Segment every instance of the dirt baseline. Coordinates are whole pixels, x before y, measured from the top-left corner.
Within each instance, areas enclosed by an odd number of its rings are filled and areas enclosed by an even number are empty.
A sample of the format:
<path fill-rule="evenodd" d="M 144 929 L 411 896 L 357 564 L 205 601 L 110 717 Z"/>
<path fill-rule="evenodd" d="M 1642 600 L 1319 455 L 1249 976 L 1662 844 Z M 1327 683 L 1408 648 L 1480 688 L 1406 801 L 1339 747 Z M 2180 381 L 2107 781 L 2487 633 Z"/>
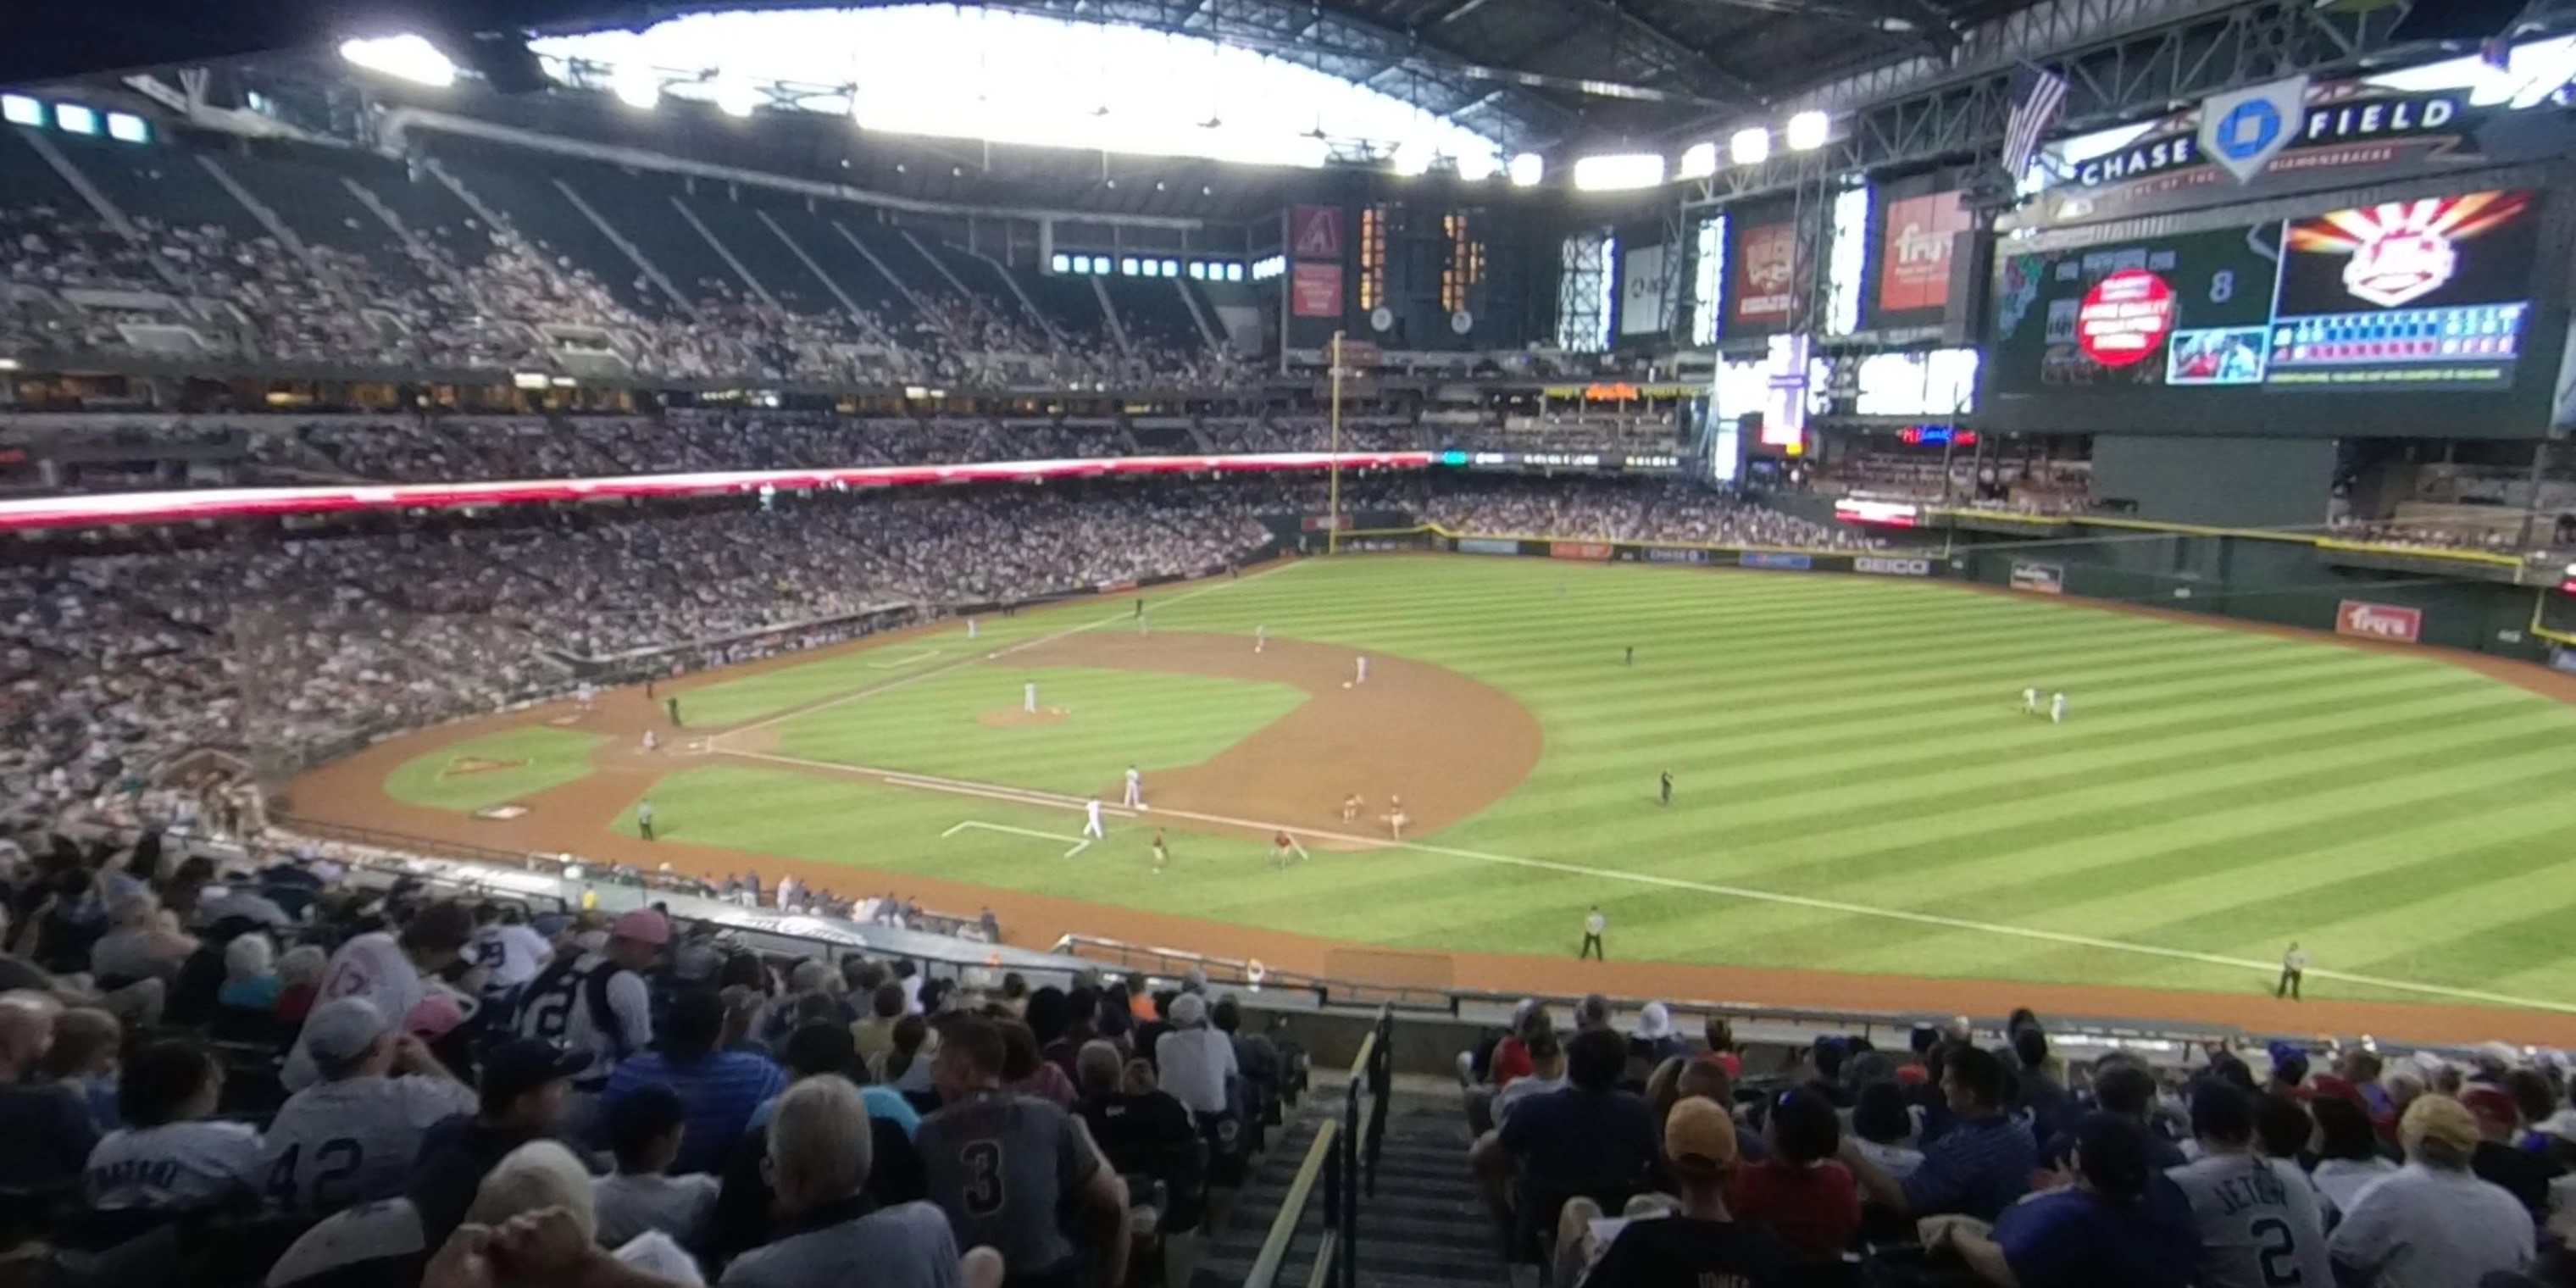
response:
<path fill-rule="evenodd" d="M 777 858 L 676 840 L 648 843 L 607 831 L 609 824 L 662 773 L 691 762 L 672 758 L 717 729 L 670 733 L 658 698 L 771 670 L 909 642 L 941 624 L 705 672 L 660 684 L 652 701 L 638 688 L 603 692 L 589 713 L 568 700 L 400 735 L 295 777 L 282 794 L 280 816 L 491 850 L 578 854 L 650 870 L 661 864 L 710 878 L 749 869 L 843 891 L 897 890 L 929 906 L 957 910 L 991 907 L 1014 945 L 1043 951 L 1069 933 L 1262 960 L 1274 968 L 1328 975 L 1347 942 L 857 866 Z M 2463 1044 L 2498 1039 L 2576 1047 L 2576 1014 L 2445 1002 L 2275 1001 L 2266 978 L 2249 977 L 2242 992 L 2210 992 L 1635 961 L 1575 962 L 1572 944 L 1526 946 L 1528 953 L 1451 953 L 1458 988 L 1721 1000 L 1732 1006 L 1803 1007 L 1996 1016 L 2023 1005 L 2051 1015 L 2227 1024 L 2260 1033 L 2368 1033 L 2401 1040 Z M 403 804 L 382 791 L 388 773 L 412 759 L 473 737 L 556 722 L 608 736 L 589 778 L 526 797 L 528 815 L 499 821 Z M 1196 638 L 1250 657 L 1250 641 L 1237 637 L 1076 635 L 1014 656 L 1074 665 L 1133 665 L 1102 659 L 1122 647 Z M 2558 698 L 2576 703 L 2576 678 L 2480 655 L 2410 648 Z M 2370 643 L 2281 627 L 2170 614 L 2211 628 L 2255 630 L 2310 642 L 2369 648 Z M 1302 644 L 1326 654 L 1331 669 L 1310 678 L 1338 701 L 1353 651 Z M 1401 661 L 1371 656 L 1372 699 L 1396 693 L 1398 685 L 1377 686 Z M 635 742 L 647 727 L 665 730 L 665 752 L 657 758 L 634 754 Z M 1161 773 L 1149 785 L 1149 799 L 1182 803 L 1175 773 Z M 1086 662 L 1046 653 L 1058 643 L 1110 650 Z M 2168 616 L 2157 610 L 2077 600 L 2067 606 Z M 1183 649 L 1142 669 L 1184 671 Z M 1090 614 L 1106 602 L 1090 599 L 1047 612 Z M 1294 792 L 1301 813 L 1280 818 L 1316 816 L 1311 792 Z M 1430 802 L 1398 787 L 1418 821 Z M 1339 788 L 1325 784 L 1335 811 L 1327 826 L 1338 827 Z M 1307 685 L 1293 673 L 1248 676 Z M 1288 646 L 1274 637 L 1261 658 Z"/>

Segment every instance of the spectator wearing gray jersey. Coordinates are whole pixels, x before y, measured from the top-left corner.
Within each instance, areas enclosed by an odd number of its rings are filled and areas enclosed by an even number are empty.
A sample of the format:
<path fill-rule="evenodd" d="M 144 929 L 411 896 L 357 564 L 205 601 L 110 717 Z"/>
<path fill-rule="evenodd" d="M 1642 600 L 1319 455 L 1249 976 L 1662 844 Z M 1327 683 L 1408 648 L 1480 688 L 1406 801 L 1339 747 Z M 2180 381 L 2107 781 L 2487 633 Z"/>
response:
<path fill-rule="evenodd" d="M 1058 1223 L 1059 1210 L 1077 1207 L 1096 1260 L 1088 1282 L 1104 1286 L 1124 1283 L 1128 1250 L 1126 1189 L 1076 1118 L 1052 1103 L 1003 1091 L 1001 1084 L 1006 1047 L 998 1025 L 970 1016 L 949 1027 L 934 1059 L 933 1078 L 944 1107 L 924 1119 L 914 1140 L 923 1158 L 929 1196 L 946 1214 L 960 1246 L 991 1246 L 1004 1257 L 1010 1288 L 1070 1288 L 1085 1281 L 1079 1254 Z"/>
<path fill-rule="evenodd" d="M 767 1139 L 768 1173 L 779 1210 L 789 1223 L 785 1237 L 734 1259 L 721 1280 L 725 1288 L 959 1288 L 965 1280 L 949 1222 L 939 1209 L 920 1201 L 873 1209 L 865 1193 L 873 1156 L 871 1122 L 859 1089 L 839 1076 L 826 1074 L 801 1080 L 778 1099 Z"/>

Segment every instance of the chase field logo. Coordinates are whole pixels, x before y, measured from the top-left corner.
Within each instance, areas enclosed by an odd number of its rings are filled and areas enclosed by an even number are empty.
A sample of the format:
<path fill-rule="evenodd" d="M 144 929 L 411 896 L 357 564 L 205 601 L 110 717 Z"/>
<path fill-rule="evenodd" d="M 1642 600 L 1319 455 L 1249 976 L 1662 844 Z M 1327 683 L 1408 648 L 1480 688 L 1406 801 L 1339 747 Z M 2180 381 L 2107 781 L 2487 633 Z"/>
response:
<path fill-rule="evenodd" d="M 2206 98 L 2202 103 L 2197 138 L 2200 151 L 2230 173 L 2241 184 L 2251 182 L 2299 134 L 2309 79 L 2300 76 Z"/>

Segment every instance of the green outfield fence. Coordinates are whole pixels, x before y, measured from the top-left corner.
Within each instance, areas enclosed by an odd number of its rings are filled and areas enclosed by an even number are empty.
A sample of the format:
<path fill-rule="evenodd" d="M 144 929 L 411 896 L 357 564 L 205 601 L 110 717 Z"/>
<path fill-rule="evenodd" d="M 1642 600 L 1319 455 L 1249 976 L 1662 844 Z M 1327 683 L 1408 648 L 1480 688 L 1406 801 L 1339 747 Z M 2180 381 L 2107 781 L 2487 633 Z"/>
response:
<path fill-rule="evenodd" d="M 2358 542 L 2310 532 L 2214 528 L 2116 519 L 1919 508 L 1906 515 L 1907 525 L 1866 529 L 1888 544 L 1867 550 L 1722 545 L 1455 531 L 1432 524 L 1347 530 L 1334 543 L 1342 553 L 1442 552 L 1465 555 L 1954 581 L 2001 590 L 2172 611 L 2398 643 L 2456 648 L 2576 670 L 2575 625 L 2553 630 L 2555 599 L 2567 565 L 2554 559 Z"/>

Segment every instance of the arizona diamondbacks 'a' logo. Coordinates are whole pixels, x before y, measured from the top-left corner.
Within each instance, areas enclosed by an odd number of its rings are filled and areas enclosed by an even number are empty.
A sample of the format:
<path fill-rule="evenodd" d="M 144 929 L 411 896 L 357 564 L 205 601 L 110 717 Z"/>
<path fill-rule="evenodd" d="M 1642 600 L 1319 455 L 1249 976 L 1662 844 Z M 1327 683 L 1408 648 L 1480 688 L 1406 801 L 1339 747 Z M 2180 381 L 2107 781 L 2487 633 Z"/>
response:
<path fill-rule="evenodd" d="M 2250 183 L 2297 136 L 2302 124 L 2308 78 L 2299 76 L 2209 97 L 2202 102 L 2197 139 L 2200 151 L 2242 183 Z"/>

